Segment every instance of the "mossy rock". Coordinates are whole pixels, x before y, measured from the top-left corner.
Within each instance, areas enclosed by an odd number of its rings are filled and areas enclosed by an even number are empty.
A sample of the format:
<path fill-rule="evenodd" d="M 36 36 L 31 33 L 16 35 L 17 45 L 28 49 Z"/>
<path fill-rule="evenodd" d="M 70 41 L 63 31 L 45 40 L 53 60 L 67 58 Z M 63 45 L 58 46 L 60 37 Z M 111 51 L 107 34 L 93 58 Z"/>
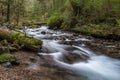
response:
<path fill-rule="evenodd" d="M 41 40 L 33 39 L 35 38 L 25 36 L 24 34 L 16 31 L 12 31 L 4 29 L 1 29 L 0 27 L 0 39 L 5 39 L 10 43 L 14 45 L 17 45 L 19 49 L 26 49 L 36 51 L 36 50 L 40 50 L 42 46 L 42 41 Z"/>
<path fill-rule="evenodd" d="M 1 54 L 0 57 L 0 65 L 7 68 L 12 68 L 12 67 L 20 64 L 19 60 L 14 56 L 13 56 L 9 54 L 4 53 L 6 54 Z"/>
<path fill-rule="evenodd" d="M 0 53 L 9 53 L 9 48 L 8 47 L 0 46 Z"/>
<path fill-rule="evenodd" d="M 1 54 L 0 57 L 0 63 L 8 61 L 17 60 L 17 58 L 16 57 L 9 54 Z"/>
<path fill-rule="evenodd" d="M 12 43 L 17 44 L 20 46 L 20 48 L 27 49 L 35 51 L 41 49 L 42 45 L 42 41 L 29 37 L 27 37 L 23 34 L 15 31 L 13 32 L 14 34 L 12 36 L 11 41 L 15 41 Z"/>
<path fill-rule="evenodd" d="M 0 40 L 0 44 L 3 46 L 8 46 L 8 44 L 9 44 L 7 40 L 2 40 L 1 42 Z"/>

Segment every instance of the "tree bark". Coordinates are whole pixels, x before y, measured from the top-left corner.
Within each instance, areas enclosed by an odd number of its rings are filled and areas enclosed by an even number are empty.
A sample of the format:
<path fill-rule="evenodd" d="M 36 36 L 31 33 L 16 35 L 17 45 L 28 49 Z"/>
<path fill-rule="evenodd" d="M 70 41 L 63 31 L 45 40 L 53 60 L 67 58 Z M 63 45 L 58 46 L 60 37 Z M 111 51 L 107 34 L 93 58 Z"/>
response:
<path fill-rule="evenodd" d="M 9 22 L 10 20 L 10 6 L 11 0 L 8 0 L 7 7 L 7 13 L 6 22 Z"/>

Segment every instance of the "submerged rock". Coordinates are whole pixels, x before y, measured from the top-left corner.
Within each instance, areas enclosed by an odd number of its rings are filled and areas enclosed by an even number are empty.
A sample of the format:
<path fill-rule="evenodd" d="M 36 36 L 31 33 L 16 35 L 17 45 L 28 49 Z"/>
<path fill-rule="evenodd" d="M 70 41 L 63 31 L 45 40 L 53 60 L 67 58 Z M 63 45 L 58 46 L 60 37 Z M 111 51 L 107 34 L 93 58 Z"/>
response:
<path fill-rule="evenodd" d="M 85 61 L 90 57 L 88 56 L 83 54 L 80 56 L 79 54 L 73 53 L 65 53 L 63 58 L 63 62 L 65 62 L 71 64 L 76 62 Z"/>
<path fill-rule="evenodd" d="M 41 34 L 45 35 L 47 33 L 44 31 L 42 31 Z"/>

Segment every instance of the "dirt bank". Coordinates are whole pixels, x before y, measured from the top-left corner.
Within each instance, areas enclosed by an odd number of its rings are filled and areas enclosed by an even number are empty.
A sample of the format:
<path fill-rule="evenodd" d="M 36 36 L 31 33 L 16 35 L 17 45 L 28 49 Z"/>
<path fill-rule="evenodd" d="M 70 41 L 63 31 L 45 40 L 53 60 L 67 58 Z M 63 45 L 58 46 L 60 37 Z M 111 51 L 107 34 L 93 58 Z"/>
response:
<path fill-rule="evenodd" d="M 0 72 L 1 70 L 0 75 L 0 80 L 63 80 L 67 79 L 69 80 L 70 77 L 64 78 L 67 76 L 63 76 L 65 75 L 65 71 L 60 70 L 48 67 L 47 67 L 40 65 L 39 64 L 39 69 L 35 68 L 37 69 L 35 69 L 29 66 L 35 62 L 34 58 L 35 59 L 36 59 L 39 57 L 35 54 L 37 53 L 25 51 L 17 51 L 19 52 L 15 52 L 14 54 L 19 60 L 20 58 L 20 65 L 18 66 L 14 66 L 14 67 L 10 69 L 6 68 L 0 66 Z M 64 75 L 63 74 L 64 72 Z"/>

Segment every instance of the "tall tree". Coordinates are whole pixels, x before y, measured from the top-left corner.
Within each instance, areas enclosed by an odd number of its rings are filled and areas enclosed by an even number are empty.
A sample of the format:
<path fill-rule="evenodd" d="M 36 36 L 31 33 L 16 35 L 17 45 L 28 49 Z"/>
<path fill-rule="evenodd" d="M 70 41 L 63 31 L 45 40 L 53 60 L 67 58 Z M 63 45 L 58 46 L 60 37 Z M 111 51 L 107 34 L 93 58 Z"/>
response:
<path fill-rule="evenodd" d="M 10 10 L 11 4 L 11 0 L 7 0 L 7 11 L 6 22 L 9 22 L 10 20 Z"/>

